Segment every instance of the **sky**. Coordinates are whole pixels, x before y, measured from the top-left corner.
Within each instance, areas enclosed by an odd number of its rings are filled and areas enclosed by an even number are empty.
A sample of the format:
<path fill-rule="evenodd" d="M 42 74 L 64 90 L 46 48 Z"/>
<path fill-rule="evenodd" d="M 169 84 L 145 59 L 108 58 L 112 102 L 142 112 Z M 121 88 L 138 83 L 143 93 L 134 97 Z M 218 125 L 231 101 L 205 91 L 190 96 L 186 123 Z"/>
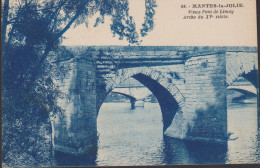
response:
<path fill-rule="evenodd" d="M 256 2 L 253 0 L 215 0 L 214 3 L 219 3 L 224 4 L 231 3 L 243 3 L 244 7 L 242 8 L 229 8 L 226 10 L 234 10 L 234 15 L 229 15 L 229 19 L 183 19 L 184 15 L 188 15 L 188 10 L 203 10 L 201 9 L 184 9 L 180 7 L 182 4 L 189 5 L 203 3 L 212 3 L 212 0 L 157 0 L 157 5 L 155 17 L 155 27 L 146 37 L 142 38 L 142 43 L 139 45 L 146 46 L 256 46 L 257 42 L 256 27 Z M 62 45 L 70 46 L 79 45 L 84 46 L 107 45 L 122 45 L 126 46 L 130 44 L 125 40 L 119 40 L 118 36 L 113 37 L 110 29 L 111 19 L 110 17 L 105 17 L 105 23 L 95 28 L 92 26 L 94 25 L 96 16 L 95 16 L 89 20 L 89 26 L 88 28 L 83 24 L 75 28 L 70 28 L 64 35 L 65 39 L 63 40 Z M 145 9 L 145 0 L 129 0 L 130 10 L 129 12 L 133 17 L 135 21 L 137 30 L 139 31 L 144 21 Z"/>

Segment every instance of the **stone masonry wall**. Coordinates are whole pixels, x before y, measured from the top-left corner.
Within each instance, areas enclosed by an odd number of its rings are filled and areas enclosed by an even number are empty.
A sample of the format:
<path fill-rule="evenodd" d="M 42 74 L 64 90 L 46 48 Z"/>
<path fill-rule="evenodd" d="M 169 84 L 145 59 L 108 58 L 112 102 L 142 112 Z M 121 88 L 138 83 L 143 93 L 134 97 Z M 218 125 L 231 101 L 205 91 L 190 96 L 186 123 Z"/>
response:
<path fill-rule="evenodd" d="M 96 148 L 97 140 L 97 135 L 96 120 L 97 116 L 96 109 L 96 100 L 95 77 L 95 67 L 91 61 L 84 59 L 75 58 L 71 63 L 72 69 L 65 78 L 56 81 L 57 85 L 59 85 L 59 89 L 67 95 L 65 97 L 58 100 L 58 103 L 64 111 L 59 115 L 57 115 L 53 122 L 54 128 L 54 149 L 58 151 L 77 155 L 87 153 L 90 149 Z"/>
<path fill-rule="evenodd" d="M 189 59 L 185 62 L 186 82 L 185 81 L 186 92 L 185 96 L 186 100 L 184 111 L 184 118 L 186 121 L 186 134 L 185 138 L 193 140 L 217 141 L 221 142 L 227 138 L 227 117 L 226 94 L 226 56 L 224 52 L 215 54 L 193 57 Z"/>

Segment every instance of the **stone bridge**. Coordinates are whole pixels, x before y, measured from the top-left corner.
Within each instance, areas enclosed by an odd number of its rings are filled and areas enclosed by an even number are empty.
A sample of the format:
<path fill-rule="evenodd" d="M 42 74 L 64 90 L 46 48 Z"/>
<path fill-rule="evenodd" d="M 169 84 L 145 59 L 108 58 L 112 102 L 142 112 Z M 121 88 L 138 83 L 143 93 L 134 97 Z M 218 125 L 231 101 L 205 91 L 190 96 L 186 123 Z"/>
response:
<path fill-rule="evenodd" d="M 257 90 L 258 92 L 257 88 L 256 88 L 253 86 L 228 86 L 227 88 L 228 90 L 232 90 L 237 91 L 243 94 L 243 95 L 256 96 L 257 94 Z"/>
<path fill-rule="evenodd" d="M 131 109 L 134 109 L 136 105 L 135 106 L 136 101 L 142 101 L 144 103 L 145 98 L 146 98 L 150 95 L 152 94 L 148 88 L 144 87 L 139 87 L 135 88 L 137 87 L 126 88 L 120 87 L 121 88 L 116 87 L 118 88 L 113 89 L 113 91 L 111 92 L 123 95 L 129 98 L 130 100 L 131 105 Z"/>
<path fill-rule="evenodd" d="M 97 147 L 97 119 L 99 110 L 107 95 L 123 82 L 132 77 L 141 83 L 151 91 L 157 99 L 161 108 L 163 127 L 162 133 L 167 136 L 187 140 L 201 141 L 219 143 L 227 143 L 227 111 L 226 90 L 240 75 L 249 81 L 256 87 L 258 87 L 257 80 L 258 67 L 257 56 L 257 49 L 254 47 L 174 47 L 164 46 L 160 47 L 146 46 L 139 46 L 135 47 L 131 46 L 122 47 L 118 46 L 110 46 L 108 47 L 66 47 L 68 57 L 64 55 L 55 53 L 50 53 L 57 58 L 53 62 L 59 68 L 66 66 L 70 69 L 64 76 L 59 76 L 55 77 L 55 82 L 57 86 L 66 96 L 57 100 L 58 105 L 65 111 L 51 118 L 53 131 L 53 144 L 56 151 L 77 155 L 88 153 Z"/>

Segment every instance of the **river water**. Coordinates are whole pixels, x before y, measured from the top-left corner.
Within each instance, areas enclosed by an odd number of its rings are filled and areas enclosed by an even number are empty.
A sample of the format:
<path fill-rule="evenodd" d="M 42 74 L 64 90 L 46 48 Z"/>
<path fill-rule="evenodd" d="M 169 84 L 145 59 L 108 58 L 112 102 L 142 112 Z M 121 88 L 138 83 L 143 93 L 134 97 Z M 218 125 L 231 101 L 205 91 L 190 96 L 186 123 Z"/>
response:
<path fill-rule="evenodd" d="M 139 107 L 133 110 L 130 109 L 130 103 L 104 103 L 100 110 L 98 118 L 98 132 L 99 138 L 97 155 L 95 165 L 100 166 L 110 165 L 114 166 L 125 165 L 141 165 L 196 164 L 212 164 L 235 163 L 260 163 L 260 139 L 259 132 L 257 128 L 257 104 L 255 99 L 253 102 L 245 103 L 228 103 L 228 131 L 231 135 L 227 145 L 207 144 L 202 143 L 186 142 L 163 136 L 163 129 L 162 118 L 160 108 L 158 103 L 150 103 L 146 102 L 143 107 Z"/>

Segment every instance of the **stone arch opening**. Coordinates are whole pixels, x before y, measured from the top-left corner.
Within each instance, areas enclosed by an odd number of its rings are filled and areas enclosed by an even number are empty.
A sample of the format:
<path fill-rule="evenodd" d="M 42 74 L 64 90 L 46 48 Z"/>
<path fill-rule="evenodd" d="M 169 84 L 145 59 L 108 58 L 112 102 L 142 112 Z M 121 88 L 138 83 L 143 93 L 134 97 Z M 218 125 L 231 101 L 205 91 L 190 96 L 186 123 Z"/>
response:
<path fill-rule="evenodd" d="M 259 97 L 259 93 L 258 88 L 259 88 L 258 73 L 258 57 L 257 53 L 253 52 L 254 53 L 246 52 L 235 52 L 233 53 L 227 53 L 226 56 L 226 74 L 227 96 L 227 101 L 228 103 L 232 102 L 239 103 L 257 103 L 257 108 L 259 105 L 258 101 Z M 248 82 L 248 86 L 235 86 L 236 84 L 241 78 Z M 258 108 L 257 109 L 258 127 L 260 122 L 259 119 L 259 108 Z"/>
<path fill-rule="evenodd" d="M 247 53 L 245 56 L 245 53 L 238 53 L 236 54 L 228 54 L 226 60 L 226 75 L 227 73 L 226 80 L 227 86 L 231 86 L 239 77 L 243 77 L 255 86 L 255 88 L 258 88 L 258 64 L 257 55 L 254 53 Z"/>
<path fill-rule="evenodd" d="M 226 82 L 228 94 L 227 100 L 230 101 L 239 102 L 244 100 L 247 98 L 255 97 L 258 93 L 257 89 L 258 89 L 258 67 L 257 54 L 253 53 L 227 53 L 226 62 Z M 253 85 L 251 86 L 233 86 L 238 84 L 235 83 L 240 83 L 241 78 L 242 79 L 243 79 L 245 84 L 245 82 L 251 83 L 248 85 Z M 232 92 L 230 92 L 231 90 L 236 91 L 237 96 Z"/>
<path fill-rule="evenodd" d="M 230 103 L 246 103 L 246 102 L 250 103 L 254 102 L 257 97 L 258 92 L 256 86 L 250 81 L 243 76 L 242 75 L 238 77 L 232 84 L 227 87 L 227 102 Z"/>
<path fill-rule="evenodd" d="M 227 88 L 229 95 L 231 90 L 241 94 L 243 94 L 239 96 L 234 98 L 233 97 L 234 101 L 239 101 L 243 100 L 247 98 L 253 97 L 257 95 L 258 83 L 258 73 L 257 60 L 257 56 L 254 54 L 249 54 L 245 56 L 245 53 L 240 53 L 235 54 L 231 54 L 227 56 L 227 68 L 226 66 L 227 73 L 226 80 Z M 242 86 L 237 86 L 236 87 L 237 83 L 241 83 L 241 79 L 243 84 L 239 84 Z M 248 86 L 243 86 L 244 84 L 243 83 L 247 83 Z M 230 94 L 228 98 L 230 102 Z"/>
<path fill-rule="evenodd" d="M 236 77 L 229 82 L 227 82 L 227 86 L 232 86 L 234 82 L 236 82 L 239 78 L 240 77 L 244 78 L 246 80 L 252 84 L 255 88 L 258 88 L 259 86 L 257 78 L 258 76 L 258 71 L 257 69 L 253 69 L 251 70 L 247 73 L 243 72 L 245 73 L 239 74 L 240 73 L 236 74 Z"/>
<path fill-rule="evenodd" d="M 103 96 L 103 100 L 105 100 L 105 97 L 117 86 L 121 83 L 128 79 L 132 77 L 138 81 L 150 90 L 158 100 L 161 109 L 163 124 L 163 131 L 167 131 L 166 130 L 171 124 L 176 113 L 183 111 L 181 110 L 183 106 L 185 101 L 183 96 L 177 87 L 164 76 L 161 72 L 147 68 L 138 68 L 140 69 L 135 68 L 135 70 L 129 69 L 120 70 L 114 75 L 116 76 L 109 81 L 108 80 L 106 87 L 105 96 Z M 103 102 L 99 102 L 98 112 Z"/>

